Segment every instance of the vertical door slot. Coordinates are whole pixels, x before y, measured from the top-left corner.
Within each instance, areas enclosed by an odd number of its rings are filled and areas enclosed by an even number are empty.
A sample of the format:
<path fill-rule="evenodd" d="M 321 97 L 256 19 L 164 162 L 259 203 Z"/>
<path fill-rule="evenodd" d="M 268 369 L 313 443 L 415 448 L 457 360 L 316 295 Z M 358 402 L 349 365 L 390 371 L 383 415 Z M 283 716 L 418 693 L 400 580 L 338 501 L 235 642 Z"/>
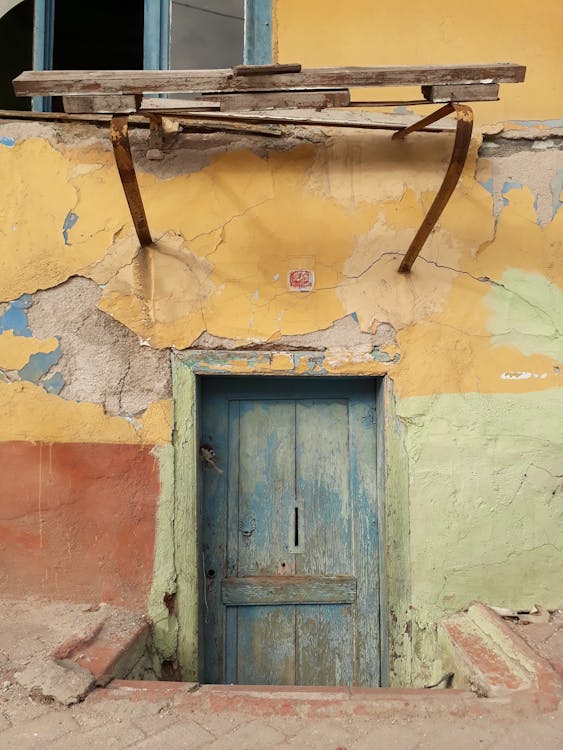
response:
<path fill-rule="evenodd" d="M 298 507 L 295 507 L 294 512 L 294 546 L 299 548 L 299 511 Z"/>

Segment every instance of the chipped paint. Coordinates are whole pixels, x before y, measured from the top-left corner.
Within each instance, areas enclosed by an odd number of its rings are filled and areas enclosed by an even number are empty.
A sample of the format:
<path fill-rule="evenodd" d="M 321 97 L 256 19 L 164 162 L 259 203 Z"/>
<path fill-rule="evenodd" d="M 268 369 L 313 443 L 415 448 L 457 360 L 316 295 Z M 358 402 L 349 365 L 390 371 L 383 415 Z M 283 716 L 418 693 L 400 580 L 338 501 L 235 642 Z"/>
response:
<path fill-rule="evenodd" d="M 171 401 L 154 403 L 132 423 L 123 418 L 108 416 L 98 404 L 69 402 L 30 382 L 0 383 L 0 441 L 27 440 L 45 442 L 71 442 L 157 444 L 169 443 L 171 435 Z"/>
<path fill-rule="evenodd" d="M 563 269 L 561 262 L 563 163 L 552 91 L 563 87 L 559 44 L 531 19 L 529 6 L 518 1 L 502 19 L 507 33 L 499 49 L 495 23 L 483 30 L 481 19 L 491 9 L 483 4 L 468 19 L 464 8 L 414 8 L 416 39 L 404 30 L 404 18 L 362 0 L 353 13 L 336 0 L 275 2 L 277 56 L 311 65 L 372 64 L 375 43 L 380 64 L 404 64 L 414 47 L 423 62 L 444 62 L 454 30 L 463 26 L 462 57 L 486 59 L 492 48 L 529 66 L 526 85 L 501 87 L 501 102 L 476 104 L 477 124 L 490 123 L 484 143 L 477 126 L 462 180 L 410 274 L 398 275 L 397 266 L 434 197 L 451 156 L 451 134 L 415 134 L 404 142 L 391 141 L 388 133 L 296 131 L 276 139 L 200 133 L 166 135 L 162 162 L 146 160 L 146 131 L 132 131 L 131 140 L 154 244 L 139 249 L 106 134 L 91 124 L 5 123 L 0 137 L 2 254 L 0 258 L 0 441 L 150 445 L 162 479 L 150 613 L 156 618 L 161 658 L 193 653 L 193 610 L 169 618 L 161 593 L 194 584 L 176 576 L 191 570 L 186 549 L 173 545 L 175 471 L 195 478 L 195 463 L 174 465 L 170 355 L 189 359 L 194 373 L 385 377 L 389 394 L 387 464 L 381 467 L 389 481 L 389 514 L 404 544 L 389 563 L 389 596 L 397 604 L 390 624 L 394 683 L 420 681 L 431 660 L 435 619 L 477 597 L 516 608 L 557 601 L 560 519 L 552 499 L 558 491 L 556 457 L 562 446 L 559 423 Z M 196 401 L 177 405 L 176 431 L 192 435 Z M 290 272 L 307 269 L 315 283 L 298 295 L 287 287 Z M 547 0 L 546 13 L 560 13 L 560 4 Z M 531 30 L 524 41 L 516 28 Z M 328 20 L 318 35 L 319 17 Z"/>
<path fill-rule="evenodd" d="M 64 240 L 65 245 L 71 244 L 69 241 L 69 232 L 75 225 L 79 218 L 73 211 L 69 211 L 64 221 L 63 226 L 62 232 Z"/>
<path fill-rule="evenodd" d="M 0 368 L 6 370 L 20 370 L 29 363 L 31 357 L 39 354 L 48 355 L 53 352 L 59 347 L 59 341 L 55 338 L 43 339 L 37 339 L 30 336 L 24 336 L 16 335 L 11 327 L 0 334 Z"/>

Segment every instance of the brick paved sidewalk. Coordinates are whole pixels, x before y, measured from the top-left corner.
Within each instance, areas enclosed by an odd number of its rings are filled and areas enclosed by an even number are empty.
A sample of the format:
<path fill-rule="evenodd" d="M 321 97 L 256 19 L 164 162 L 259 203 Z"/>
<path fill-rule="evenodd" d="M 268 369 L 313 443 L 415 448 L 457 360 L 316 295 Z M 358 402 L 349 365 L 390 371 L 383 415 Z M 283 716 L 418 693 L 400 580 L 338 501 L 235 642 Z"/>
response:
<path fill-rule="evenodd" d="M 190 710 L 185 704 L 177 706 L 174 700 L 142 701 L 123 699 L 109 699 L 97 692 L 80 704 L 67 708 L 36 703 L 14 684 L 0 692 L 0 749 L 5 750 L 82 750 L 137 748 L 141 750 L 221 750 L 264 750 L 268 748 L 284 748 L 332 750 L 472 750 L 476 748 L 506 750 L 518 747 L 544 748 L 548 750 L 563 750 L 563 708 L 553 713 L 519 719 L 503 706 L 483 716 L 456 718 L 445 716 L 441 718 L 373 718 L 367 717 L 309 718 L 273 716 L 258 718 L 227 711 L 213 714 Z"/>

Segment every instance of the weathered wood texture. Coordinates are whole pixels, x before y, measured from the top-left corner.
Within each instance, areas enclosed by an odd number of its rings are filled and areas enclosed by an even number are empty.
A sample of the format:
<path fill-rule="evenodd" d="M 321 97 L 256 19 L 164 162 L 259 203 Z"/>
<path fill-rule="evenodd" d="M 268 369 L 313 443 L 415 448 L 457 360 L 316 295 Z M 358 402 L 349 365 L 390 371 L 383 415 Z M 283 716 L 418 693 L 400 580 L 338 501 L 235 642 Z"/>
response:
<path fill-rule="evenodd" d="M 79 95 L 75 96 L 63 96 L 63 105 L 65 112 L 77 114 L 84 113 L 130 114 L 136 112 L 138 108 L 139 98 L 137 95 Z"/>
<path fill-rule="evenodd" d="M 225 605 L 235 606 L 254 605 L 315 604 L 329 603 L 334 604 L 349 604 L 354 603 L 356 596 L 356 579 L 351 576 L 253 576 L 242 578 L 225 578 L 222 587 L 222 600 Z"/>
<path fill-rule="evenodd" d="M 302 68 L 301 64 L 297 63 L 279 63 L 275 64 L 245 65 L 238 65 L 233 68 L 234 75 L 239 76 L 267 75 L 272 74 L 280 74 L 297 73 L 301 72 Z"/>
<path fill-rule="evenodd" d="M 119 71 L 25 71 L 14 80 L 14 89 L 17 96 L 111 93 L 122 94 L 197 92 L 296 90 L 359 87 L 497 83 L 517 83 L 524 80 L 526 68 L 521 65 L 509 63 L 458 65 L 441 66 L 317 68 L 304 69 L 300 72 L 281 75 L 235 75 L 232 69 L 205 70 Z"/>
<path fill-rule="evenodd" d="M 499 90 L 499 83 L 482 83 L 484 84 L 460 85 L 453 84 L 426 86 L 422 86 L 422 93 L 427 101 L 439 103 L 443 102 L 454 101 L 466 102 L 473 101 L 494 101 L 498 100 Z"/>
<path fill-rule="evenodd" d="M 337 381 L 314 378 L 289 382 L 280 378 L 211 378 L 204 380 L 202 436 L 212 436 L 222 474 L 211 469 L 203 470 L 203 550 L 206 578 L 204 602 L 205 681 L 257 684 L 379 685 L 379 574 L 374 391 L 370 380 Z"/>
<path fill-rule="evenodd" d="M 365 112 L 350 112 L 332 111 L 318 112 L 314 110 L 305 110 L 297 112 L 290 110 L 240 112 L 208 112 L 186 113 L 174 115 L 178 119 L 197 119 L 203 122 L 216 123 L 236 123 L 292 125 L 362 129 L 373 130 L 377 129 L 393 131 L 400 130 L 415 123 L 420 119 L 415 116 Z M 438 123 L 431 123 L 424 130 L 432 132 L 453 132 L 456 124 L 450 120 L 442 120 Z"/>
<path fill-rule="evenodd" d="M 202 95 L 204 101 L 214 100 L 220 103 L 222 111 L 226 111 L 282 109 L 321 109 L 333 107 L 347 107 L 350 103 L 350 92 L 346 89 L 329 91 L 297 92 L 276 92 Z"/>
<path fill-rule="evenodd" d="M 195 111 L 202 110 L 220 110 L 220 101 L 216 101 L 200 99 L 179 99 L 167 98 L 143 97 L 140 109 L 141 112 L 158 112 L 166 115 L 167 110 L 191 110 Z"/>

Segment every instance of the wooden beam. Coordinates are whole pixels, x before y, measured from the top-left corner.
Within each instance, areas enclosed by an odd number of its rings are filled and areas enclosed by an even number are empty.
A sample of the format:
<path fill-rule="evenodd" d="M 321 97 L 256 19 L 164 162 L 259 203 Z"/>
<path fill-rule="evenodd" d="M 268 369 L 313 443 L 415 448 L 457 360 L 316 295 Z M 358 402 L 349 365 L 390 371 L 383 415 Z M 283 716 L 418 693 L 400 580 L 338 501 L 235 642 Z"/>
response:
<path fill-rule="evenodd" d="M 526 70 L 525 66 L 509 63 L 442 66 L 319 68 L 304 69 L 300 72 L 281 75 L 269 75 L 235 76 L 232 69 L 207 70 L 55 71 L 25 71 L 14 80 L 14 90 L 18 96 L 110 93 L 123 94 L 194 92 L 297 90 L 310 90 L 357 87 L 429 85 L 491 83 L 516 83 L 524 80 Z"/>
<path fill-rule="evenodd" d="M 225 578 L 222 583 L 222 602 L 229 606 L 298 604 L 299 605 L 328 603 L 335 604 L 353 604 L 356 599 L 356 579 L 351 576 L 254 576 L 241 578 Z"/>
<path fill-rule="evenodd" d="M 498 100 L 499 88 L 499 83 L 485 83 L 483 84 L 452 84 L 442 85 L 422 86 L 422 93 L 427 101 L 437 103 L 443 103 L 452 101 L 456 102 L 483 101 L 494 101 Z"/>
<path fill-rule="evenodd" d="M 159 98 L 153 97 L 143 97 L 140 109 L 141 112 L 158 112 L 165 116 L 168 111 L 184 111 L 188 110 L 192 111 L 207 110 L 209 111 L 221 109 L 219 100 L 214 101 L 207 99 L 193 99 L 189 100 L 185 99 Z"/>
<path fill-rule="evenodd" d="M 84 95 L 77 95 L 73 96 L 63 96 L 63 106 L 65 112 L 74 114 L 93 113 L 120 114 L 131 114 L 137 111 L 138 96 L 134 95 L 96 95 L 92 96 Z"/>
<path fill-rule="evenodd" d="M 249 76 L 258 75 L 281 74 L 297 73 L 301 72 L 302 68 L 301 64 L 296 63 L 292 64 L 281 64 L 242 65 L 238 65 L 233 68 L 233 72 L 235 76 Z"/>
<path fill-rule="evenodd" d="M 220 102 L 221 111 L 246 111 L 276 109 L 321 109 L 339 107 L 346 107 L 350 105 L 350 94 L 348 89 L 340 89 L 342 90 L 303 92 L 277 92 L 203 95 L 204 101 L 211 100 Z"/>
<path fill-rule="evenodd" d="M 181 112 L 167 115 L 176 119 L 188 121 L 194 118 L 201 122 L 216 123 L 248 123 L 258 125 L 264 123 L 287 125 L 327 127 L 398 131 L 419 121 L 415 116 L 365 112 L 345 112 L 330 110 L 323 112 L 318 112 L 314 110 L 301 110 L 297 113 L 290 110 L 272 111 L 238 112 Z M 430 124 L 424 130 L 432 132 L 451 132 L 455 130 L 455 126 L 451 121 L 447 120 L 437 125 Z"/>

